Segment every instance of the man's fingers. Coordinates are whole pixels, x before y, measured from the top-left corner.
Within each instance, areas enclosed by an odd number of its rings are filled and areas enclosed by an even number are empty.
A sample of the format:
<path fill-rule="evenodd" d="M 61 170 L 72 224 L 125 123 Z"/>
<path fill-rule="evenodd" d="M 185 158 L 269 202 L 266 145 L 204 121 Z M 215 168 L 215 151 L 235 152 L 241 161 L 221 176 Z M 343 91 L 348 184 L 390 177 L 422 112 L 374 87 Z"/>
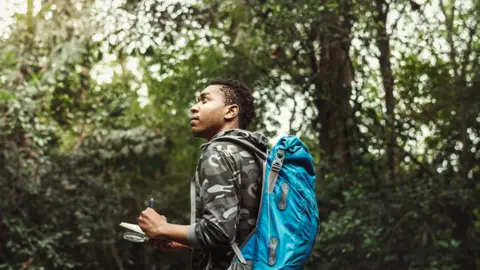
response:
<path fill-rule="evenodd" d="M 146 210 L 142 211 L 138 219 L 141 220 L 142 218 L 142 220 L 150 218 L 149 217 L 149 212 L 147 208 Z"/>
<path fill-rule="evenodd" d="M 146 208 L 145 210 L 141 212 L 140 216 L 143 216 L 144 218 L 153 217 L 153 215 L 159 215 L 162 219 L 166 220 L 166 217 L 162 215 L 161 215 L 154 210 L 155 209 L 150 208 Z"/>
<path fill-rule="evenodd" d="M 153 209 L 149 207 L 148 207 L 143 211 L 141 212 L 146 214 L 150 213 L 154 213 L 157 212 Z"/>
<path fill-rule="evenodd" d="M 149 210 L 148 212 L 148 208 L 144 210 L 143 210 L 140 215 L 141 216 L 148 216 Z"/>

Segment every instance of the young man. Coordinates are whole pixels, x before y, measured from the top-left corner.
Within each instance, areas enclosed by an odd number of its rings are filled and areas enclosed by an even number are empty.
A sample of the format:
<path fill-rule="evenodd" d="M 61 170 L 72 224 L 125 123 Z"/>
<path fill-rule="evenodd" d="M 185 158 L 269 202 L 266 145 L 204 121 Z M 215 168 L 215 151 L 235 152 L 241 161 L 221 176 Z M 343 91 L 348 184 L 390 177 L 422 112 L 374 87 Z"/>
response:
<path fill-rule="evenodd" d="M 231 245 L 234 241 L 239 247 L 256 225 L 261 190 L 262 172 L 262 163 L 251 150 L 236 142 L 219 140 L 217 139 L 228 135 L 249 143 L 266 154 L 268 141 L 262 134 L 245 131 L 254 116 L 254 107 L 253 98 L 244 84 L 233 80 L 215 80 L 201 92 L 197 102 L 191 109 L 191 119 L 190 124 L 193 135 L 207 139 L 208 143 L 202 145 L 202 150 L 192 185 L 192 219 L 191 225 L 178 225 L 168 223 L 166 217 L 160 215 L 150 208 L 142 212 L 138 220 L 138 224 L 150 238 L 165 240 L 159 247 L 162 251 L 173 251 L 183 248 L 192 248 L 192 269 L 227 269 L 232 261 L 234 254 Z"/>

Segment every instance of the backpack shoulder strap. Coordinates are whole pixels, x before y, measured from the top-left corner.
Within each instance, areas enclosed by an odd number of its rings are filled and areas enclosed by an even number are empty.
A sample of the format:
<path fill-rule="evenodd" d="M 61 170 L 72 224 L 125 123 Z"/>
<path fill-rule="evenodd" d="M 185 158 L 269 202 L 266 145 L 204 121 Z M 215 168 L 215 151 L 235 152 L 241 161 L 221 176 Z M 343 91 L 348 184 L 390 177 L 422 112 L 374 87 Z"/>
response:
<path fill-rule="evenodd" d="M 285 150 L 279 148 L 272 163 L 269 174 L 268 179 L 268 193 L 272 193 L 275 187 L 279 172 L 282 167 L 285 154 Z"/>
<path fill-rule="evenodd" d="M 263 152 L 256 147 L 252 144 L 247 141 L 236 138 L 238 137 L 230 136 L 223 136 L 212 140 L 210 143 L 217 141 L 227 141 L 235 143 L 246 148 L 246 150 L 247 150 L 254 153 L 263 160 L 266 160 L 267 156 L 267 154 Z"/>
<path fill-rule="evenodd" d="M 222 136 L 211 141 L 211 142 L 218 141 L 225 141 L 232 142 L 239 145 L 243 147 L 248 151 L 252 152 L 253 153 L 263 161 L 267 160 L 267 154 L 263 152 L 247 141 L 245 140 L 241 140 L 233 136 Z M 235 241 L 233 241 L 231 245 L 232 248 L 236 256 L 240 262 L 244 265 L 246 264 L 246 261 L 239 248 Z"/>

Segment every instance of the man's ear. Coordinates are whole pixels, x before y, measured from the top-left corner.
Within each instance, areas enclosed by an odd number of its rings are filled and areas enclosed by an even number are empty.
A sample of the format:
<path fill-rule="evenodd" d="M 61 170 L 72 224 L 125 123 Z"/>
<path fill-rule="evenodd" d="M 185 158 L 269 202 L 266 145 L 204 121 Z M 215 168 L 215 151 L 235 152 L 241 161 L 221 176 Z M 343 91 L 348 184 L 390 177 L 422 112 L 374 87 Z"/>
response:
<path fill-rule="evenodd" d="M 238 115 L 239 111 L 239 106 L 236 104 L 232 104 L 234 105 L 228 105 L 225 110 L 225 115 L 224 117 L 226 121 L 231 120 L 235 118 Z"/>

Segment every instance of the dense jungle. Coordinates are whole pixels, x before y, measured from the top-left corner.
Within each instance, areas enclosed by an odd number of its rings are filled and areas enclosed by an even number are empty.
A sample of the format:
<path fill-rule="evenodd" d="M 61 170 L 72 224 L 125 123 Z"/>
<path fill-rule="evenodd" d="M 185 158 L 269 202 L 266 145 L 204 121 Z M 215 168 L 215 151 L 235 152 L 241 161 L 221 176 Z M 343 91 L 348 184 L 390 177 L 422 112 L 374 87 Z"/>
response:
<path fill-rule="evenodd" d="M 317 175 L 316 192 L 320 218 L 320 229 L 306 269 L 338 270 L 342 269 L 427 270 L 480 269 L 480 0 L 200 0 L 0 0 L 0 269 L 190 269 L 188 252 L 162 253 L 149 246 L 123 240 L 118 224 L 123 221 L 135 223 L 140 212 L 147 207 L 149 198 L 155 198 L 156 210 L 175 224 L 189 224 L 190 205 L 189 186 L 204 141 L 193 136 L 189 127 L 189 114 L 199 92 L 214 78 L 234 78 L 247 83 L 255 98 L 256 116 L 249 129 L 265 133 L 272 146 L 282 135 L 295 135 L 303 140 L 313 157 Z"/>

